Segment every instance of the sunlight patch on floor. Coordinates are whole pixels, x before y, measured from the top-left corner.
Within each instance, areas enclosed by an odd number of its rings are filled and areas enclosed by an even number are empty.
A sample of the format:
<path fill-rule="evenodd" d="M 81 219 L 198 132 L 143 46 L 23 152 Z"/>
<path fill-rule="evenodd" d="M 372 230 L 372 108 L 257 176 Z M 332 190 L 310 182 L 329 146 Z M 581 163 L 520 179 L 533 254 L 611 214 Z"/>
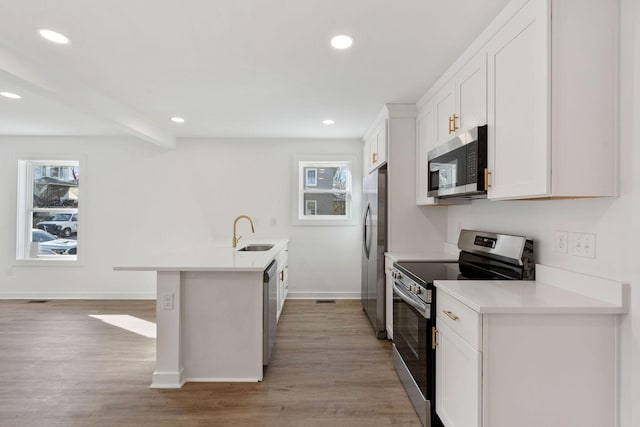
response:
<path fill-rule="evenodd" d="M 88 315 L 91 317 L 102 321 L 109 324 L 138 334 L 150 338 L 156 338 L 156 324 L 152 322 L 129 315 Z"/>

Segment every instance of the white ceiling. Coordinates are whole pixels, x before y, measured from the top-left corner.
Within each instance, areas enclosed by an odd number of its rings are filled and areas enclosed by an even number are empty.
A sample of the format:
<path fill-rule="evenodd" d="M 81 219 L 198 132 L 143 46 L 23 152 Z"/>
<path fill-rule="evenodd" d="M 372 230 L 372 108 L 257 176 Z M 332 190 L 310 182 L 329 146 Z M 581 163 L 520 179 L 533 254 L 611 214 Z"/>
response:
<path fill-rule="evenodd" d="M 508 0 L 153 0 L 120 0 L 98 1 L 76 0 L 0 0 L 0 91 L 23 93 L 23 100 L 16 101 L 0 98 L 0 135 L 80 135 L 133 134 L 160 145 L 172 146 L 176 137 L 310 137 L 314 138 L 361 137 L 385 103 L 415 102 L 505 5 Z M 39 28 L 50 28 L 69 36 L 71 44 L 63 47 L 45 41 L 36 33 Z M 351 34 L 356 42 L 349 51 L 334 51 L 329 45 L 329 38 L 340 33 Z M 182 126 L 168 121 L 174 114 L 187 119 Z M 335 126 L 321 125 L 324 118 L 335 119 Z"/>

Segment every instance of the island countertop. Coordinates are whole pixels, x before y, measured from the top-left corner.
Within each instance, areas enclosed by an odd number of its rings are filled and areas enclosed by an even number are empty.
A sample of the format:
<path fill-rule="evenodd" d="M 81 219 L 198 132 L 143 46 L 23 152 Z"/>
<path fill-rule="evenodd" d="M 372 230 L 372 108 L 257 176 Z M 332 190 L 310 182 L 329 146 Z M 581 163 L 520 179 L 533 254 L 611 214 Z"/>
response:
<path fill-rule="evenodd" d="M 230 272 L 235 271 L 254 272 L 260 272 L 265 270 L 278 254 L 288 243 L 288 239 L 260 239 L 252 240 L 248 239 L 238 244 L 237 248 L 232 248 L 230 242 L 215 242 L 208 245 L 193 247 L 175 248 L 169 251 L 147 254 L 139 254 L 115 266 L 113 270 L 122 271 L 209 271 Z M 273 248 L 266 251 L 238 251 L 244 247 L 257 244 L 274 244 Z"/>

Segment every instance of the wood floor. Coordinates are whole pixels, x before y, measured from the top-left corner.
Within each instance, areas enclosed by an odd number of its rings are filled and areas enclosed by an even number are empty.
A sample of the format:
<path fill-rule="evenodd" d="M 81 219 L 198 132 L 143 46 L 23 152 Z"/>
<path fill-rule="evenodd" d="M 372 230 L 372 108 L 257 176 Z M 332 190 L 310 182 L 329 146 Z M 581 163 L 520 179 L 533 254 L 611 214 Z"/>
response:
<path fill-rule="evenodd" d="M 155 341 L 89 317 L 90 314 L 127 314 L 151 321 L 155 318 L 155 301 L 51 301 L 44 303 L 20 301 L 0 301 L 0 426 L 7 426 L 358 426 L 421 426 L 393 368 L 390 343 L 375 338 L 358 301 L 338 301 L 334 304 L 289 300 L 280 320 L 277 342 L 263 383 L 188 383 L 180 390 L 148 389 L 154 367 Z"/>

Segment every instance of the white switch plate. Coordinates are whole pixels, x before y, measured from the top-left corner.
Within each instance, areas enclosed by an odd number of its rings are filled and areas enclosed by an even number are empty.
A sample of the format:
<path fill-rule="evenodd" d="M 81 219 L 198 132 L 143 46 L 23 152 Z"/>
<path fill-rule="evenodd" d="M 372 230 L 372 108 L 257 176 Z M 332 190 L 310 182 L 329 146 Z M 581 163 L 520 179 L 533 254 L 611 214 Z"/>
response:
<path fill-rule="evenodd" d="M 554 251 L 557 253 L 568 254 L 569 236 L 567 231 L 555 231 L 555 238 Z"/>
<path fill-rule="evenodd" d="M 571 233 L 570 238 L 570 251 L 571 255 L 580 257 L 591 258 L 595 258 L 595 248 L 596 250 L 595 234 L 589 233 Z"/>
<path fill-rule="evenodd" d="M 166 310 L 173 310 L 174 308 L 174 294 L 172 293 L 170 294 L 164 294 L 163 297 L 163 309 Z"/>

